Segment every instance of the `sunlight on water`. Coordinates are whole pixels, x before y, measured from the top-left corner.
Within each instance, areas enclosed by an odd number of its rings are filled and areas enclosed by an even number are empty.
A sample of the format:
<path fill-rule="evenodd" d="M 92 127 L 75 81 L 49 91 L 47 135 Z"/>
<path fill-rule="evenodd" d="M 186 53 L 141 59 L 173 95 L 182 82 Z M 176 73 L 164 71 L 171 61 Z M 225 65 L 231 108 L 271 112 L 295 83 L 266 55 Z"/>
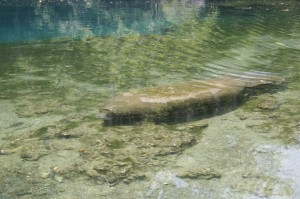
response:
<path fill-rule="evenodd" d="M 292 162 L 293 158 L 298 159 L 300 124 L 300 56 L 300 3 L 295 0 L 282 1 L 276 0 L 267 1 L 249 0 L 235 1 L 193 0 L 105 1 L 101 0 L 27 1 L 0 1 L 0 198 L 181 198 L 295 198 L 299 193 L 299 176 Z M 175 100 L 168 104 L 172 108 L 160 109 L 158 103 L 148 108 L 160 117 L 170 119 L 167 112 L 176 112 L 176 117 L 193 117 L 192 112 L 209 113 L 210 118 L 189 120 L 180 123 L 176 120 L 171 124 L 156 124 L 150 119 L 134 125 L 106 127 L 102 121 L 106 116 L 98 112 L 104 107 L 111 110 L 119 96 L 123 96 L 123 104 L 127 96 L 139 96 L 127 103 L 134 109 L 126 112 L 133 115 L 140 111 L 136 99 L 143 99 L 154 102 L 173 99 L 188 99 L 179 102 Z M 265 87 L 267 79 L 275 76 L 286 81 L 281 86 Z M 257 80 L 262 86 L 257 86 L 257 90 L 250 89 L 251 81 Z M 120 106 L 121 112 L 130 106 Z M 205 90 L 199 95 L 198 87 Z M 205 99 L 203 104 L 194 101 Z M 217 95 L 220 90 L 224 95 Z"/>

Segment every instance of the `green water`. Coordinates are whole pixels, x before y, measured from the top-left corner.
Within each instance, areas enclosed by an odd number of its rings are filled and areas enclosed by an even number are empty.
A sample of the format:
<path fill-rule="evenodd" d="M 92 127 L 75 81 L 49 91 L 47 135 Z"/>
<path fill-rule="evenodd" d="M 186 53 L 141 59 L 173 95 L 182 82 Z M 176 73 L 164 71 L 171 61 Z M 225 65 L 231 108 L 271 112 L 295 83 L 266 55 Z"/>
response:
<path fill-rule="evenodd" d="M 299 198 L 300 185 L 299 177 L 289 178 L 298 174 L 295 168 L 290 169 L 290 165 L 300 161 L 295 151 L 299 150 L 300 112 L 300 3 L 296 0 L 280 1 L 274 0 L 266 1 L 244 0 L 242 1 L 211 1 L 200 7 L 190 2 L 185 4 L 174 1 L 159 1 L 160 12 L 172 25 L 162 32 L 152 32 L 145 34 L 120 23 L 119 34 L 100 36 L 88 33 L 75 38 L 70 36 L 35 41 L 4 43 L 0 45 L 0 198 L 185 198 Z M 133 89 L 200 79 L 209 79 L 222 74 L 241 72 L 252 74 L 273 74 L 286 78 L 286 89 L 275 93 L 265 94 L 252 98 L 244 105 L 235 111 L 221 116 L 201 121 L 172 125 L 157 125 L 146 123 L 134 126 L 103 127 L 96 117 L 104 101 L 117 94 Z M 200 176 L 186 179 L 184 173 L 194 173 Z M 281 162 L 286 156 L 290 157 L 282 165 Z"/>

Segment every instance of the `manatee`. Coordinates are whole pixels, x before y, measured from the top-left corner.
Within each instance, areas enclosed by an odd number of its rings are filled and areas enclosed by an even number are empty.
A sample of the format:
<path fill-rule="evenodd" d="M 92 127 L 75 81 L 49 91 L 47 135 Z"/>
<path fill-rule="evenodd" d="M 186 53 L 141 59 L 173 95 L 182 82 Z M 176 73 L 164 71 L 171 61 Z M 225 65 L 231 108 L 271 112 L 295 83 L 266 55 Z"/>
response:
<path fill-rule="evenodd" d="M 171 123 L 185 122 L 221 114 L 233 110 L 239 105 L 245 102 L 250 96 L 258 94 L 262 92 L 270 92 L 272 89 L 280 87 L 284 81 L 284 78 L 271 75 L 245 75 L 229 74 L 206 80 L 198 80 L 182 82 L 139 89 L 134 90 L 117 95 L 104 102 L 101 108 L 99 117 L 103 119 L 103 125 L 107 126 L 116 125 L 130 125 L 138 123 L 145 120 L 157 123 Z"/>

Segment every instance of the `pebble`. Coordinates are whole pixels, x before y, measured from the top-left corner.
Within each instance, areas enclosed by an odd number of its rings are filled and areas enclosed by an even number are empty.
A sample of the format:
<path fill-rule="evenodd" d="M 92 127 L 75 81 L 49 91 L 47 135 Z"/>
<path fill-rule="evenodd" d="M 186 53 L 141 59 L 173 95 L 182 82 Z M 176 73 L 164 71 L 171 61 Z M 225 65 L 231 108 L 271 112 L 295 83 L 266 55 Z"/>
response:
<path fill-rule="evenodd" d="M 60 183 L 62 182 L 64 178 L 62 177 L 64 176 L 55 175 L 54 178 L 54 180 Z"/>
<path fill-rule="evenodd" d="M 47 179 L 49 177 L 49 173 L 47 172 L 43 172 L 42 171 L 41 176 L 43 179 Z"/>

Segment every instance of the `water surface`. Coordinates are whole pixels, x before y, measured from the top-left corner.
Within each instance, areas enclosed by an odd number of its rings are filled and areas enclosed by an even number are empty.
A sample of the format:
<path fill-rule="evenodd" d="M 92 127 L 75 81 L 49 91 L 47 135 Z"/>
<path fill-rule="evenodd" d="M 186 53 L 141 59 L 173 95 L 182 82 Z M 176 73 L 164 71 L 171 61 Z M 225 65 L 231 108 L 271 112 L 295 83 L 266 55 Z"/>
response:
<path fill-rule="evenodd" d="M 290 168 L 291 157 L 299 161 L 294 151 L 299 149 L 300 97 L 300 3 L 295 0 L 282 1 L 272 0 L 263 2 L 254 0 L 233 1 L 109 1 L 91 0 L 87 1 L 0 1 L 0 179 L 0 198 L 177 198 L 296 198 L 299 191 L 299 180 L 284 172 Z M 286 78 L 286 89 L 254 97 L 236 111 L 206 120 L 174 125 L 158 125 L 147 123 L 134 126 L 103 127 L 96 117 L 103 102 L 116 94 L 139 88 L 202 79 L 208 79 L 228 73 L 242 73 L 252 75 L 276 75 Z M 193 170 L 203 175 L 195 179 L 177 177 L 181 174 Z"/>

